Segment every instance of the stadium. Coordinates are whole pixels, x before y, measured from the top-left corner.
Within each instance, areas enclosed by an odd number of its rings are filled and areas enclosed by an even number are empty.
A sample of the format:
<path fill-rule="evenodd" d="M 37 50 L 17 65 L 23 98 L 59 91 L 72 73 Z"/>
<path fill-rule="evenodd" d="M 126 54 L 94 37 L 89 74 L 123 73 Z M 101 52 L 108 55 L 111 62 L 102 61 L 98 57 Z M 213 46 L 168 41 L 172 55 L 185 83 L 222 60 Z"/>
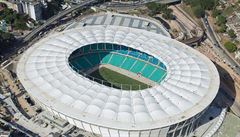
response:
<path fill-rule="evenodd" d="M 213 63 L 205 56 L 184 44 L 168 37 L 144 30 L 117 26 L 100 25 L 98 26 L 88 26 L 80 28 L 71 29 L 51 35 L 37 42 L 24 53 L 19 62 L 17 68 L 17 74 L 21 83 L 35 101 L 44 109 L 80 128 L 100 135 L 104 137 L 169 137 L 188 136 L 198 127 L 199 119 L 204 113 L 215 98 L 218 91 L 220 82 L 217 70 Z"/>

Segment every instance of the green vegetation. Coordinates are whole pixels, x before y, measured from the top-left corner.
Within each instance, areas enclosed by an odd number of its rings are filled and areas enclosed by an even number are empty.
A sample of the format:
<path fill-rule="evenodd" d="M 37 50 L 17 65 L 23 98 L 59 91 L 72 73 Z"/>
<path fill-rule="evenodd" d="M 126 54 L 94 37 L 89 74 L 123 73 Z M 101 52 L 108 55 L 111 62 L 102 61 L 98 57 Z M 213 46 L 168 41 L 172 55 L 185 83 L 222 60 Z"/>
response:
<path fill-rule="evenodd" d="M 236 38 L 237 37 L 234 31 L 235 30 L 230 29 L 228 32 L 228 35 L 232 38 Z"/>
<path fill-rule="evenodd" d="M 223 15 L 226 16 L 230 16 L 234 11 L 235 10 L 236 10 L 234 6 L 230 6 L 226 8 L 223 10 Z"/>
<path fill-rule="evenodd" d="M 192 7 L 194 15 L 199 18 L 203 17 L 205 14 L 205 10 L 213 10 L 216 5 L 218 4 L 218 0 L 183 0 L 183 2 Z"/>
<path fill-rule="evenodd" d="M 11 24 L 12 25 L 14 29 L 19 30 L 27 30 L 28 28 L 26 24 L 29 19 L 30 18 L 26 15 L 21 15 L 17 13 L 11 9 L 7 8 L 5 8 L 1 11 L 0 12 L 0 20 L 4 19 L 4 21 L 5 19 L 7 24 Z"/>
<path fill-rule="evenodd" d="M 220 27 L 218 31 L 221 33 L 225 33 L 227 29 L 227 26 L 224 24 L 222 24 L 218 27 Z"/>
<path fill-rule="evenodd" d="M 112 83 L 113 84 L 112 86 L 120 89 L 122 84 L 122 89 L 127 90 L 134 90 L 145 89 L 149 87 L 148 85 L 133 79 L 119 73 L 111 70 L 107 68 L 103 67 L 90 74 L 90 76 L 101 80 L 108 81 L 103 83 L 105 85 L 110 86 L 112 85 L 108 83 Z M 98 81 L 96 81 L 100 83 L 102 82 Z"/>
<path fill-rule="evenodd" d="M 203 8 L 199 5 L 194 7 L 193 8 L 193 12 L 196 17 L 199 18 L 203 17 L 205 14 L 205 12 Z"/>
<path fill-rule="evenodd" d="M 3 52 L 9 48 L 12 44 L 14 42 L 15 38 L 12 34 L 1 31 L 0 32 L 0 55 L 2 51 Z"/>
<path fill-rule="evenodd" d="M 14 36 L 12 34 L 1 31 L 0 32 L 0 49 L 7 46 L 10 46 L 11 42 L 15 40 Z"/>
<path fill-rule="evenodd" d="M 231 53 L 235 52 L 237 50 L 237 46 L 233 43 L 229 41 L 228 40 L 225 44 L 224 42 L 224 47 Z"/>
<path fill-rule="evenodd" d="M 219 10 L 215 8 L 212 10 L 212 17 L 216 18 L 218 16 L 222 14 L 222 11 Z"/>
<path fill-rule="evenodd" d="M 153 2 L 150 2 L 146 4 L 146 7 L 150 10 L 150 14 L 149 15 L 151 16 L 155 16 L 157 14 L 162 14 L 162 17 L 168 20 L 170 20 L 174 19 L 174 15 L 172 14 L 172 10 L 168 8 L 168 6 L 166 4 L 162 4 Z"/>
<path fill-rule="evenodd" d="M 219 26 L 226 23 L 227 22 L 226 17 L 223 16 L 223 15 L 219 15 L 216 17 L 217 21 L 218 22 L 216 22 L 218 26 L 219 24 Z"/>

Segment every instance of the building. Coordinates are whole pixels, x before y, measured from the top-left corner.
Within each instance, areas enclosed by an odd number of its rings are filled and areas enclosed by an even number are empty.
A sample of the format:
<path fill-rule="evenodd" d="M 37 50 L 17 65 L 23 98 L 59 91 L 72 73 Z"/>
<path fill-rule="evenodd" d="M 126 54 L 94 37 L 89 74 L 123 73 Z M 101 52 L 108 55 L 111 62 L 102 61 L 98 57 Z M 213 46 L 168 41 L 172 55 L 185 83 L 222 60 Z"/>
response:
<path fill-rule="evenodd" d="M 32 46 L 24 53 L 19 62 L 17 68 L 17 74 L 20 81 L 26 90 L 31 96 L 42 108 L 80 128 L 107 137 L 175 137 L 180 136 L 184 137 L 190 135 L 198 126 L 200 118 L 208 108 L 218 92 L 220 82 L 217 70 L 213 63 L 206 57 L 197 51 L 184 44 L 163 35 L 137 29 L 118 26 L 99 25 L 67 30 L 50 36 Z M 137 73 L 143 79 L 149 77 L 148 80 L 154 83 L 151 88 L 135 91 L 118 89 L 100 84 L 80 74 L 80 70 L 70 62 L 73 53 L 92 53 L 95 51 L 108 51 L 109 58 L 101 57 L 100 53 L 96 52 L 97 56 L 101 62 L 113 67 L 120 62 L 116 57 L 128 59 L 130 55 L 135 61 L 139 61 L 150 64 L 150 67 L 154 67 L 151 72 L 147 71 L 148 77 L 144 76 L 145 72 Z M 128 73 L 133 75 L 132 68 L 138 68 L 145 69 L 145 67 L 134 66 L 138 63 L 129 63 L 126 65 L 131 65 Z M 92 59 L 89 64 L 96 64 L 96 59 Z M 89 47 L 82 51 L 80 49 L 85 47 Z M 121 52 L 121 56 L 114 56 Z M 161 69 L 158 74 L 157 69 Z M 118 69 L 122 68 L 119 64 Z M 130 54 L 130 51 L 135 52 Z"/>
<path fill-rule="evenodd" d="M 23 12 L 23 8 L 20 2 L 16 0 L 7 0 L 9 1 L 5 0 L 0 0 L 1 3 L 5 3 L 6 4 L 8 8 L 12 9 L 18 13 L 22 14 Z"/>
<path fill-rule="evenodd" d="M 31 18 L 37 21 L 42 19 L 42 7 L 43 9 L 45 2 L 44 4 L 44 0 L 14 0 L 10 0 L 8 1 L 4 0 L 0 0 L 0 2 L 4 2 L 3 3 L 7 4 L 8 8 L 10 8 L 17 12 L 17 13 L 22 14 L 28 14 L 30 18 Z"/>
<path fill-rule="evenodd" d="M 227 23 L 226 24 L 228 28 L 234 30 L 234 31 L 236 35 L 238 40 L 240 40 L 240 12 L 233 12 L 235 13 L 231 16 L 227 18 Z"/>
<path fill-rule="evenodd" d="M 41 20 L 42 18 L 42 9 L 43 5 L 42 5 L 41 1 L 21 1 L 23 8 L 24 6 L 23 10 L 24 8 L 24 13 L 27 14 L 33 19 L 37 21 L 37 20 Z"/>

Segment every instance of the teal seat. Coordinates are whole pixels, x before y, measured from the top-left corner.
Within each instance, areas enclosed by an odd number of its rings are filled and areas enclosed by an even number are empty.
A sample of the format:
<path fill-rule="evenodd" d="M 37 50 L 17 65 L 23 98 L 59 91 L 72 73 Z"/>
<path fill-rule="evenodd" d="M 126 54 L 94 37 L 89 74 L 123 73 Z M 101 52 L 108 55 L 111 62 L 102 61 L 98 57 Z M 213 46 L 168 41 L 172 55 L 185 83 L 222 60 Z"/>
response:
<path fill-rule="evenodd" d="M 136 60 L 132 58 L 128 57 L 127 58 L 124 62 L 121 67 L 122 68 L 126 70 L 129 70 L 132 66 Z"/>
<path fill-rule="evenodd" d="M 106 50 L 112 50 L 113 48 L 112 44 L 106 44 Z"/>
<path fill-rule="evenodd" d="M 87 53 L 91 50 L 90 47 L 91 46 L 84 46 L 83 49 L 83 53 Z"/>
<path fill-rule="evenodd" d="M 111 53 L 101 52 L 103 53 L 99 53 L 100 58 L 101 62 L 101 63 L 106 64 L 108 63 L 112 55 Z"/>
<path fill-rule="evenodd" d="M 89 54 L 85 55 L 86 59 L 94 66 L 98 65 L 100 62 L 99 55 L 96 53 L 91 53 L 93 54 Z"/>
<path fill-rule="evenodd" d="M 105 44 L 103 43 L 99 43 L 98 46 L 98 50 L 100 50 L 100 51 L 105 49 Z"/>
<path fill-rule="evenodd" d="M 145 64 L 144 62 L 138 60 L 135 64 L 131 69 L 130 71 L 135 73 L 139 73 L 141 71 Z"/>
<path fill-rule="evenodd" d="M 123 62 L 125 58 L 125 56 L 117 54 L 113 54 L 111 60 L 110 59 L 109 64 L 111 64 L 111 65 L 119 67 Z"/>
<path fill-rule="evenodd" d="M 164 77 L 165 74 L 166 76 L 166 71 L 163 70 L 159 68 L 157 70 L 156 69 L 154 73 L 153 71 L 153 73 L 149 79 L 156 82 L 161 82 L 161 81 Z"/>
<path fill-rule="evenodd" d="M 77 57 L 79 58 L 76 58 L 72 61 L 74 62 L 79 65 L 77 66 L 81 68 L 83 69 L 86 69 L 91 67 L 93 66 L 89 63 L 87 61 L 84 57 Z"/>
<path fill-rule="evenodd" d="M 72 61 L 74 60 L 70 61 L 72 66 L 74 66 L 75 69 L 79 70 L 83 69 L 81 65 L 80 67 L 80 64 L 76 61 Z"/>
<path fill-rule="evenodd" d="M 98 45 L 96 44 L 92 44 L 91 47 L 91 51 L 96 51 L 98 49 Z"/>
<path fill-rule="evenodd" d="M 147 64 L 141 73 L 141 75 L 147 78 L 150 76 L 155 69 L 155 67 L 149 64 Z"/>

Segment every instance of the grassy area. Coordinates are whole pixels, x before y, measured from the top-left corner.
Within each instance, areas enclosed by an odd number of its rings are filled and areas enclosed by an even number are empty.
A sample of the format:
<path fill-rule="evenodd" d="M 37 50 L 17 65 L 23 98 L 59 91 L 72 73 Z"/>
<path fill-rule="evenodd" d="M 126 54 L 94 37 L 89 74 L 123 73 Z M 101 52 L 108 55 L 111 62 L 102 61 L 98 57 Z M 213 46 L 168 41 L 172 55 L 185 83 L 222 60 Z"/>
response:
<path fill-rule="evenodd" d="M 116 88 L 121 89 L 121 85 L 123 90 L 134 90 L 145 89 L 149 87 L 148 85 L 141 82 L 133 79 L 124 75 L 120 74 L 121 73 L 116 72 L 104 67 L 101 68 L 90 74 L 90 76 L 94 77 L 98 79 L 100 79 L 105 81 L 107 81 L 101 84 L 103 84 L 107 86 L 112 86 Z M 102 83 L 101 82 L 100 80 L 96 82 Z M 112 84 L 112 85 L 110 84 L 111 82 Z"/>
<path fill-rule="evenodd" d="M 223 10 L 223 15 L 226 16 L 230 16 L 234 11 L 234 7 L 230 6 L 226 8 Z"/>

